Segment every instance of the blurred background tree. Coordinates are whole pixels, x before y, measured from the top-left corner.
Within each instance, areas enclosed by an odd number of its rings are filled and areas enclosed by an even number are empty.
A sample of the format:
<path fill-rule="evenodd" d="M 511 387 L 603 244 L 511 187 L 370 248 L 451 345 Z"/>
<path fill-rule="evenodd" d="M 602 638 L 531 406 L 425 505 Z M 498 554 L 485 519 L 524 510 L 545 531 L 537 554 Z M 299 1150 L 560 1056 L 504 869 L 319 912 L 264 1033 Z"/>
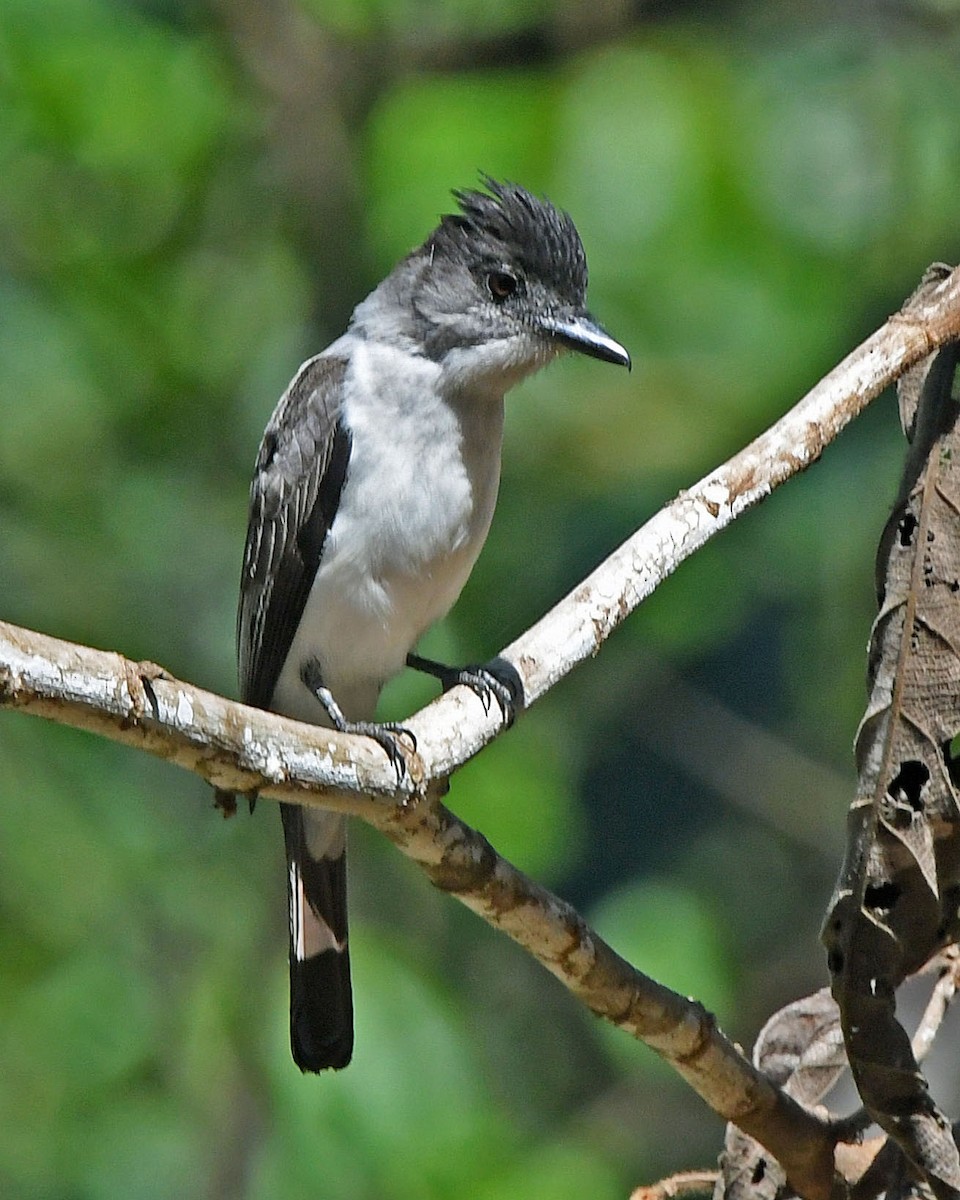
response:
<path fill-rule="evenodd" d="M 483 170 L 547 194 L 574 215 L 591 258 L 591 307 L 635 355 L 632 376 L 566 360 L 510 397 L 501 501 L 487 548 L 453 616 L 427 639 L 426 652 L 461 661 L 485 658 L 524 629 L 650 513 L 771 421 L 907 296 L 928 261 L 960 256 L 960 2 L 819 4 L 524 0 L 2 0 L 0 21 L 0 618 L 162 663 L 179 677 L 234 695 L 233 622 L 249 477 L 264 422 L 297 364 L 337 335 L 354 305 Z M 634 1182 L 715 1158 L 721 1126 L 645 1049 L 601 1028 L 516 948 L 429 887 L 387 844 L 358 828 L 352 866 L 358 1045 L 354 1065 L 338 1077 L 301 1078 L 287 1055 L 284 880 L 279 822 L 271 804 L 224 824 L 199 781 L 120 748 L 5 712 L 0 729 L 0 1194 L 21 1200 L 197 1197 L 524 1200 L 622 1197 Z M 605 649 L 454 780 L 450 803 L 518 864 L 576 903 L 635 964 L 715 1008 L 732 1036 L 748 1043 L 772 1009 L 826 980 L 816 933 L 838 863 L 873 604 L 872 560 L 903 457 L 892 402 L 883 399 L 816 466 L 684 567 Z M 390 688 L 383 712 L 402 716 L 430 697 L 429 683 L 405 677 Z"/>

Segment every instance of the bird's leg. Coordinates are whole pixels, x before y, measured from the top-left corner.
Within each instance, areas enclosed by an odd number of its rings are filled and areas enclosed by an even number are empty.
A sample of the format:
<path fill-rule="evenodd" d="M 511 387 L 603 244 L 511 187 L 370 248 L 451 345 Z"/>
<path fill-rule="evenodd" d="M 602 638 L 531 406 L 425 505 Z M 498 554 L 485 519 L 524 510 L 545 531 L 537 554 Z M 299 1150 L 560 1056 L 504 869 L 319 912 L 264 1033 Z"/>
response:
<path fill-rule="evenodd" d="M 511 675 L 505 672 L 501 676 L 488 666 L 471 664 L 463 667 L 451 667 L 415 654 L 408 654 L 406 661 L 408 667 L 437 678 L 445 692 L 456 685 L 464 685 L 471 689 L 482 702 L 485 712 L 489 712 L 492 700 L 496 699 L 502 710 L 507 728 L 512 725 L 516 717 L 520 692 L 518 681 Z"/>
<path fill-rule="evenodd" d="M 399 723 L 366 721 L 356 722 L 348 721 L 329 689 L 324 685 L 319 662 L 314 657 L 304 662 L 300 673 L 301 681 L 322 706 L 334 728 L 339 732 L 367 736 L 376 741 L 384 750 L 397 776 L 398 784 L 402 781 L 406 773 L 406 763 L 403 751 L 398 744 L 398 738 L 407 738 L 413 753 L 417 748 L 417 739 L 411 731 Z"/>

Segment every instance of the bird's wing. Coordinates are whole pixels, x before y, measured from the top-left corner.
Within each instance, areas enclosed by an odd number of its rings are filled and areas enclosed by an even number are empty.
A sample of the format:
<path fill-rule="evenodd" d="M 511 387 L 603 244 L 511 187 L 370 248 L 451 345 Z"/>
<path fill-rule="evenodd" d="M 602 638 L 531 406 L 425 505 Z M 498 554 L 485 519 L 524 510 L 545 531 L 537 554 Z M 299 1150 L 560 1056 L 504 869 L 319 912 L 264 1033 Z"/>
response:
<path fill-rule="evenodd" d="M 242 570 L 237 630 L 238 657 L 242 700 L 257 707 L 267 708 L 301 618 L 319 563 L 324 541 L 336 514 L 349 460 L 351 438 L 340 419 L 346 360 L 334 357 L 316 357 L 304 363 L 282 397 L 264 433 L 251 486 L 249 523 Z"/>

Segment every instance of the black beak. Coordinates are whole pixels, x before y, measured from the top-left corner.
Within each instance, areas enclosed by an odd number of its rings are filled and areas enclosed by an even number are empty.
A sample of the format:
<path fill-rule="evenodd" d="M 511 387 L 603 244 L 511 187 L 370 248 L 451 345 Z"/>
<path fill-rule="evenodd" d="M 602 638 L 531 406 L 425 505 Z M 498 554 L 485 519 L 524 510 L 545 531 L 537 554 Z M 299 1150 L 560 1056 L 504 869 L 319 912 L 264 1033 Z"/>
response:
<path fill-rule="evenodd" d="M 546 333 L 570 349 L 601 360 L 631 368 L 631 358 L 626 349 L 616 341 L 587 313 L 542 318 L 539 325 Z"/>

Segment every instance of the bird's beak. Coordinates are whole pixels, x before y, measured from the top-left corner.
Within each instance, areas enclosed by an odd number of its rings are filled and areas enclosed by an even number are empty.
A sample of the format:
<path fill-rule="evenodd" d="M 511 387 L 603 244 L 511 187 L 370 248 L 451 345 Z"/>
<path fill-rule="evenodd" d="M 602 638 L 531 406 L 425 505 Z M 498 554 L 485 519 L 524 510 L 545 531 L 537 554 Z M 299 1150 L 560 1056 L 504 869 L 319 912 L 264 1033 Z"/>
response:
<path fill-rule="evenodd" d="M 587 313 L 575 314 L 570 315 L 545 317 L 541 319 L 540 325 L 544 332 L 572 350 L 609 362 L 631 368 L 631 358 L 626 349 L 616 341 Z"/>

